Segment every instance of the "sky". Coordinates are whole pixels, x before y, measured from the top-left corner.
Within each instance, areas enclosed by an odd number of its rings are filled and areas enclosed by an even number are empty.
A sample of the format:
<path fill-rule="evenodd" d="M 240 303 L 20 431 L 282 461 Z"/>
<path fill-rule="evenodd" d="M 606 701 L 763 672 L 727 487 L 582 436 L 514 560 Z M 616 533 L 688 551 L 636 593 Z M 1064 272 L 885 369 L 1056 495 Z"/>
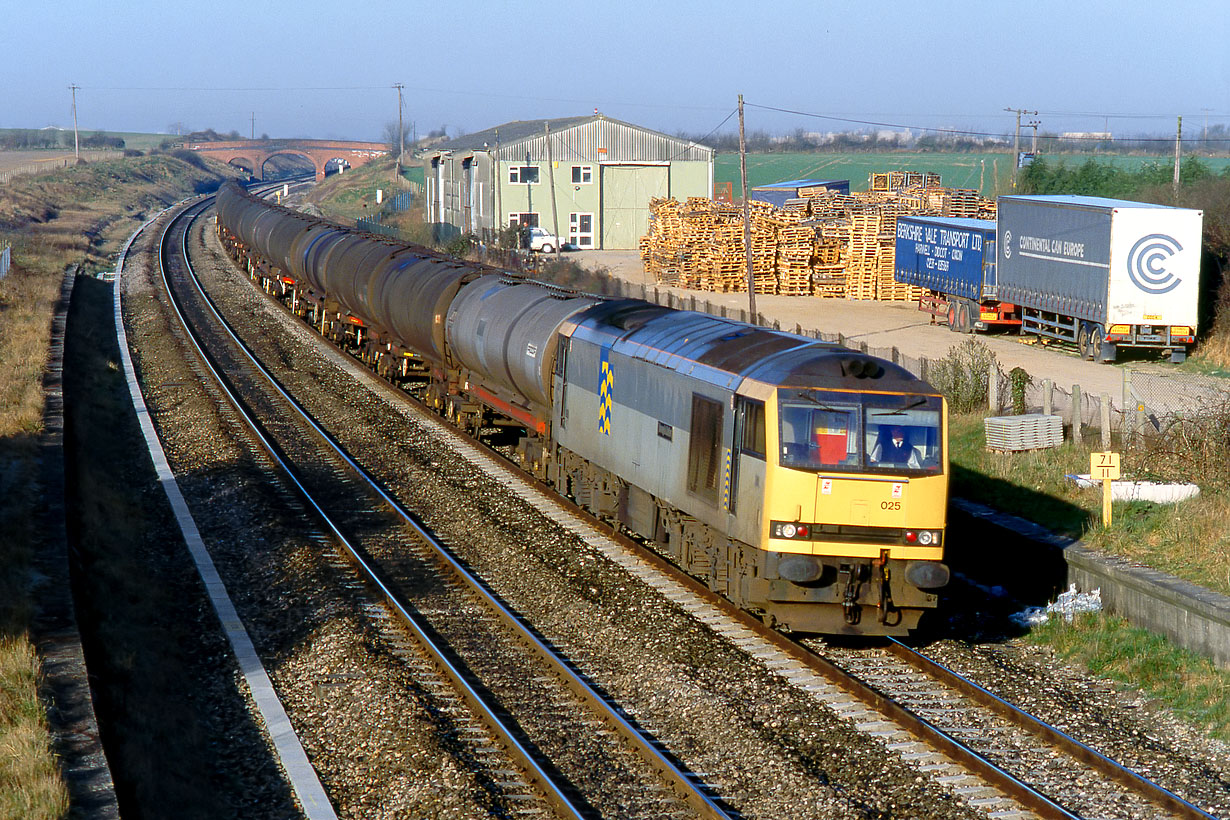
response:
<path fill-rule="evenodd" d="M 1026 4 L 993 0 L 693 2 L 662 0 L 421 3 L 372 0 L 353 2 L 247 0 L 95 2 L 22 2 L 0 31 L 0 127 L 72 127 L 70 85 L 76 84 L 80 128 L 171 133 L 178 127 L 270 136 L 378 140 L 399 112 L 395 82 L 404 84 L 404 118 L 419 135 L 444 126 L 451 137 L 512 121 L 601 113 L 669 134 L 735 133 L 737 96 L 744 94 L 747 130 L 781 134 L 854 130 L 870 124 L 1010 134 L 1019 108 L 1045 132 L 1106 131 L 1119 135 L 1172 135 L 1180 115 L 1185 136 L 1198 136 L 1205 125 L 1230 124 L 1230 0 L 1031 0 Z"/>

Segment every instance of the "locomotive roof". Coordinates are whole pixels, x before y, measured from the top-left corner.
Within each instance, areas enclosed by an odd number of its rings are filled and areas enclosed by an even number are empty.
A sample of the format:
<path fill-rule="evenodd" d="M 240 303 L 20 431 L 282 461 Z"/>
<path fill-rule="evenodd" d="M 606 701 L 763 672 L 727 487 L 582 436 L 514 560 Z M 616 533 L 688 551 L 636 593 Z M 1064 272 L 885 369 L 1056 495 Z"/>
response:
<path fill-rule="evenodd" d="M 745 377 L 780 386 L 823 386 L 855 389 L 916 390 L 925 384 L 897 365 L 830 343 L 703 313 L 670 309 L 638 300 L 617 300 L 602 303 L 575 317 L 578 327 L 573 335 L 635 359 L 646 361 L 733 390 Z"/>

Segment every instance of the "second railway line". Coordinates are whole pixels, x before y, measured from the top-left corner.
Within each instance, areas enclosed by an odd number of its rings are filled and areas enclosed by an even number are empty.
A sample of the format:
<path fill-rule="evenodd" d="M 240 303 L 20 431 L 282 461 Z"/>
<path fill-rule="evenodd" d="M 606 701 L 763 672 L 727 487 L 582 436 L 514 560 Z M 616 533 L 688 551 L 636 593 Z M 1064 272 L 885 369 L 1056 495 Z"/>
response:
<path fill-rule="evenodd" d="M 729 677 L 727 695 L 707 691 L 713 666 L 695 667 L 694 658 L 727 653 L 730 644 L 678 621 L 670 605 L 600 568 L 602 556 L 577 544 L 566 535 L 534 528 L 535 511 L 495 490 L 481 473 L 467 468 L 431 443 L 450 434 L 411 432 L 404 411 L 390 413 L 378 387 L 371 391 L 337 386 L 339 354 L 313 352 L 311 333 L 286 321 L 268 302 L 244 291 L 244 284 L 208 239 L 197 249 L 214 258 L 206 267 L 229 310 L 257 327 L 250 338 L 268 349 L 267 359 L 287 368 L 279 377 L 301 385 L 307 402 L 317 401 L 321 418 L 329 417 L 331 403 L 353 403 L 359 415 L 338 418 L 339 435 L 387 449 L 390 442 L 402 442 L 398 454 L 382 461 L 390 486 L 419 487 L 420 502 L 428 518 L 436 516 L 466 535 L 501 528 L 513 535 L 489 551 L 466 555 L 478 567 L 493 561 L 490 577 L 528 612 L 542 611 L 539 628 L 557 633 L 608 691 L 627 692 L 630 711 L 711 782 L 748 816 L 816 816 L 826 804 L 863 817 L 876 806 L 907 809 L 919 816 L 963 816 L 966 810 L 929 786 L 910 785 L 909 771 L 875 748 L 877 742 L 841 728 L 844 721 L 830 717 L 819 721 L 824 730 L 806 726 L 821 716 L 800 714 L 801 702 L 770 717 L 767 704 L 795 702 L 802 693 L 777 690 L 783 682 L 770 680 L 760 702 L 743 702 L 751 682 L 742 679 L 760 664 L 738 659 L 738 650 L 727 662 L 743 672 Z M 820 748 L 841 748 L 843 761 L 835 762 L 836 775 L 822 789 L 796 769 Z M 599 632 L 612 644 L 626 648 L 641 639 L 639 661 L 654 668 L 639 684 L 608 646 L 593 642 Z M 663 687 L 674 694 L 707 690 L 683 724 L 656 689 Z M 701 730 L 692 718 L 708 710 L 716 722 Z M 787 774 L 764 783 L 757 775 L 766 766 L 777 775 Z M 773 737 L 756 742 L 736 725 Z M 336 386 L 316 400 L 310 394 L 331 382 Z M 466 497 L 459 507 L 448 502 L 445 496 L 456 493 Z M 731 748 L 747 750 L 731 769 Z M 568 636 L 578 623 L 585 623 L 584 636 Z M 675 650 L 655 663 L 654 656 L 666 646 Z M 792 782 L 803 792 L 785 791 Z M 869 792 L 851 790 L 860 782 Z M 276 338 L 290 330 L 287 343 Z M 730 725 L 720 729 L 721 713 Z M 780 713 L 795 716 L 783 722 Z"/>

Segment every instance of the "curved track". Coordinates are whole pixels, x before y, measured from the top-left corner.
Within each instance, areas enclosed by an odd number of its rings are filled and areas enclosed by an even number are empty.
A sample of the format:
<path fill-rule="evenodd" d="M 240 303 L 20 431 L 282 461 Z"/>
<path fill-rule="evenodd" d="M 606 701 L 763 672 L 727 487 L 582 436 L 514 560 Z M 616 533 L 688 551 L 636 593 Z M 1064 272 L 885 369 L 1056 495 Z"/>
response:
<path fill-rule="evenodd" d="M 1035 725 L 1016 739 L 1005 740 L 1004 733 L 961 725 L 987 722 L 948 708 L 954 696 L 969 697 L 976 685 L 949 680 L 943 693 L 922 680 L 943 673 L 905 668 L 909 654 L 894 656 L 895 669 L 880 666 L 873 653 L 856 653 L 855 660 L 837 659 L 839 664 L 851 667 L 853 678 L 812 652 L 767 629 L 661 560 L 607 531 L 597 534 L 611 558 L 786 679 L 853 720 L 860 731 L 882 738 L 892 751 L 947 786 L 973 806 L 997 817 L 1027 816 L 1052 817 L 1141 815 L 1146 816 L 1212 817 L 1131 773 L 1113 773 L 1117 767 L 1105 758 L 1058 733 Z M 1013 761 L 986 751 L 997 746 L 1036 746 L 1051 743 L 1044 756 L 1066 755 L 1066 762 L 1053 767 L 1056 771 L 1081 772 L 1083 776 L 1076 792 L 1060 778 L 1029 771 L 1028 759 Z M 546 500 L 527 480 L 513 489 L 549 516 L 594 533 L 600 526 L 556 499 Z M 934 717 L 937 702 L 939 712 L 959 715 L 944 732 Z M 1107 771 L 1094 780 L 1085 773 L 1093 767 Z M 929 689 L 911 702 L 908 693 L 923 688 Z M 1017 716 L 1012 722 L 1029 724 L 1030 720 Z M 489 469 L 507 471 L 509 466 L 502 464 Z"/>
<path fill-rule="evenodd" d="M 472 611 L 476 603 L 487 611 L 484 629 L 509 633 L 488 642 L 516 645 L 523 656 L 515 662 L 529 665 L 506 674 L 543 678 L 551 679 L 550 687 L 563 687 L 576 703 L 566 721 L 603 727 L 601 743 L 634 751 L 642 760 L 641 767 L 662 780 L 666 788 L 640 783 L 653 802 L 685 803 L 696 817 L 729 817 L 699 779 L 685 771 L 574 670 L 572 662 L 542 640 L 449 553 L 449 549 L 352 460 L 247 351 L 211 305 L 187 263 L 177 275 L 163 274 L 166 288 L 197 351 L 230 402 L 349 557 L 363 581 L 379 594 L 384 607 L 409 629 L 439 674 L 449 682 L 495 741 L 514 760 L 528 782 L 559 816 L 590 816 L 602 801 L 565 773 L 569 764 L 543 759 L 542 753 L 517 725 L 526 718 L 508 720 L 507 707 L 488 690 L 499 688 L 474 670 L 456 647 L 440 639 L 447 628 L 432 622 L 415 609 L 403 590 L 423 581 L 420 573 L 430 569 L 441 587 L 455 587 L 466 601 L 452 603 L 456 610 Z M 417 542 L 405 545 L 414 559 L 378 560 L 372 555 L 381 551 L 355 537 L 355 516 L 337 513 L 338 505 L 363 494 L 392 511 Z M 343 472 L 350 473 L 340 500 L 336 489 L 320 486 Z M 171 224 L 189 223 L 206 207 L 202 202 Z M 187 260 L 186 227 L 176 228 L 182 259 Z M 571 698 L 556 694 L 550 699 L 557 705 Z M 222 328 L 228 340 L 218 340 L 217 332 L 207 327 Z M 621 756 L 618 751 L 606 753 L 613 759 Z M 190 283 L 195 295 L 184 293 Z"/>

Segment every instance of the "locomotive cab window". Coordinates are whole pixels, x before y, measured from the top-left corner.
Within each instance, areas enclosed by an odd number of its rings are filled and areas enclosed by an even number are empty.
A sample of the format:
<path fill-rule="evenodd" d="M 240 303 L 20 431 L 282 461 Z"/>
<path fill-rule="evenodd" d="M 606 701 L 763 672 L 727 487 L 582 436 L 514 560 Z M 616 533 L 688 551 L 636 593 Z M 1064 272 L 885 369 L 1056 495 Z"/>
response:
<path fill-rule="evenodd" d="M 941 426 L 941 401 L 938 397 L 909 395 L 841 393 L 827 391 L 783 390 L 780 394 L 780 464 L 785 467 L 818 471 L 932 474 L 940 472 L 942 451 Z"/>

